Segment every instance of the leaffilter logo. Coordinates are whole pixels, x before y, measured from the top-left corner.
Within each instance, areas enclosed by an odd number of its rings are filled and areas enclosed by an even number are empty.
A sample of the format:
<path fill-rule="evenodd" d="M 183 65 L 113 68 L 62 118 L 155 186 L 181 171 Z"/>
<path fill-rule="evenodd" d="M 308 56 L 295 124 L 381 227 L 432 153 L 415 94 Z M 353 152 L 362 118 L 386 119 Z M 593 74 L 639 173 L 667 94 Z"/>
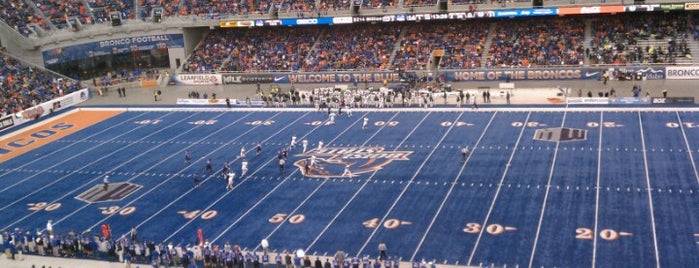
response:
<path fill-rule="evenodd" d="M 383 147 L 327 147 L 319 149 L 314 149 L 301 154 L 295 155 L 302 158 L 293 164 L 299 168 L 304 175 L 308 177 L 319 178 L 344 177 L 355 177 L 362 174 L 369 173 L 379 170 L 394 161 L 402 161 L 409 160 L 408 156 L 413 152 L 411 151 L 385 151 Z M 346 167 L 349 167 L 349 173 L 345 172 Z"/>

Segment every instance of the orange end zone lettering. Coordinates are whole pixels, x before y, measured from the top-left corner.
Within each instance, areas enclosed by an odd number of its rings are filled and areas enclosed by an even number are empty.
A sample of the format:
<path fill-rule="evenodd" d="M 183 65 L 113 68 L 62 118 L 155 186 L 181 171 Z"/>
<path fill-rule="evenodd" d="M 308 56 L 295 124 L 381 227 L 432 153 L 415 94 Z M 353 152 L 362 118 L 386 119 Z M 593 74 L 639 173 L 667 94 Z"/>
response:
<path fill-rule="evenodd" d="M 60 118 L 50 120 L 28 130 L 14 134 L 0 141 L 0 162 L 4 162 L 15 157 L 76 132 L 80 130 L 119 114 L 121 111 L 79 111 Z"/>

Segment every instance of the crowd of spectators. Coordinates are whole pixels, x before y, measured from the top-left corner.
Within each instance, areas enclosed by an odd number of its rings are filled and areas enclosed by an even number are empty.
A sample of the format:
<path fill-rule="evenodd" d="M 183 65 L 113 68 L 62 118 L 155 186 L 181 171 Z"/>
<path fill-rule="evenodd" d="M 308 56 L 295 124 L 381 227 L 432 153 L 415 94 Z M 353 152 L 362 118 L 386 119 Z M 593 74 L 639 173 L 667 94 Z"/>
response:
<path fill-rule="evenodd" d="M 43 14 L 47 16 L 51 23 L 59 29 L 63 29 L 69 25 L 67 21 L 69 17 L 76 17 L 84 24 L 92 23 L 92 19 L 88 10 L 82 0 L 34 0 L 36 6 L 40 9 Z"/>
<path fill-rule="evenodd" d="M 585 25 L 583 19 L 566 17 L 567 18 L 533 18 L 529 19 L 498 21 L 495 26 L 484 67 L 535 67 L 555 65 L 582 65 L 585 59 L 583 42 Z"/>
<path fill-rule="evenodd" d="M 195 73 L 208 73 L 215 70 L 219 70 L 225 59 L 227 59 L 235 46 L 235 36 L 232 31 L 211 31 L 208 35 L 195 49 L 184 64 L 182 69 L 186 72 Z"/>
<path fill-rule="evenodd" d="M 342 69 L 347 70 L 359 70 L 372 71 L 390 68 L 390 58 L 400 35 L 401 28 L 394 25 L 365 25 L 361 27 L 353 26 L 337 26 L 327 30 L 319 36 L 319 40 L 303 64 L 303 70 L 308 71 L 321 71 Z"/>
<path fill-rule="evenodd" d="M 256 29 L 247 29 L 234 32 L 241 34 L 237 34 L 232 38 L 235 46 L 230 53 L 231 57 L 222 68 L 223 71 L 252 72 L 259 72 L 279 70 L 282 71 L 297 71 L 301 70 L 302 65 L 319 35 L 322 31 L 322 27 L 300 27 L 298 28 L 291 28 L 281 32 L 274 28 Z"/>
<path fill-rule="evenodd" d="M 67 232 L 58 232 L 52 228 L 32 230 L 21 228 L 0 231 L 0 248 L 9 260 L 22 260 L 25 254 L 66 258 L 93 259 L 112 262 L 125 263 L 125 267 L 144 265 L 150 267 L 175 267 L 194 268 L 198 267 L 221 268 L 237 268 L 268 267 L 273 268 L 348 267 L 399 268 L 400 258 L 386 254 L 386 243 L 379 243 L 379 256 L 372 260 L 369 255 L 358 257 L 339 250 L 331 256 L 311 256 L 301 249 L 270 252 L 270 243 L 267 238 L 260 241 L 261 251 L 253 251 L 228 241 L 221 244 L 211 243 L 209 241 L 187 242 L 183 240 L 179 242 L 157 242 L 141 237 L 134 226 L 127 236 L 115 237 L 112 233 L 110 224 L 102 224 L 102 233 L 89 231 L 81 233 L 71 230 Z M 424 261 L 412 264 L 418 268 L 434 268 L 435 264 Z"/>
<path fill-rule="evenodd" d="M 167 17 L 174 16 L 178 14 L 179 8 L 181 1 L 179 0 L 139 0 L 138 4 L 139 10 L 141 14 L 141 19 L 145 20 L 147 18 L 151 15 L 151 11 L 155 8 L 162 8 L 163 12 L 162 16 Z"/>
<path fill-rule="evenodd" d="M 410 24 L 367 24 L 284 28 L 228 29 L 215 31 L 196 49 L 185 65 L 184 71 L 203 73 L 215 71 L 253 72 L 280 71 L 296 71 L 313 72 L 335 70 L 424 70 L 437 65 L 443 69 L 508 68 L 558 66 L 580 66 L 586 64 L 625 64 L 633 62 L 654 63 L 674 63 L 671 58 L 690 56 L 688 41 L 693 33 L 689 17 L 660 14 L 649 15 L 645 14 L 636 20 L 634 16 L 609 16 L 602 20 L 592 19 L 592 40 L 585 46 L 585 18 L 569 17 L 487 21 L 433 21 Z M 657 40 L 659 45 L 639 46 L 636 41 L 644 39 Z M 444 50 L 439 62 L 431 62 L 437 50 Z"/>
<path fill-rule="evenodd" d="M 401 41 L 400 47 L 395 56 L 392 69 L 422 70 L 427 68 L 431 60 L 433 51 L 440 49 L 444 49 L 444 54 L 439 63 L 440 68 L 455 69 L 453 68 L 466 69 L 480 67 L 483 48 L 486 42 L 488 22 L 471 22 L 467 23 L 459 22 L 440 22 L 438 23 L 423 23 L 407 27 L 407 32 Z"/>
<path fill-rule="evenodd" d="M 362 0 L 362 8 L 381 9 L 394 8 L 398 7 L 399 0 Z"/>
<path fill-rule="evenodd" d="M 332 11 L 347 10 L 349 9 L 351 5 L 351 1 L 349 0 L 320 0 L 319 3 L 319 10 L 324 11 Z"/>
<path fill-rule="evenodd" d="M 4 22 L 24 36 L 29 36 L 31 33 L 28 24 L 35 24 L 47 30 L 47 24 L 43 21 L 42 16 L 35 11 L 31 5 L 22 0 L 6 0 L 4 1 L 0 1 L 0 17 Z"/>
<path fill-rule="evenodd" d="M 622 65 L 630 63 L 674 63 L 677 57 L 684 57 L 690 53 L 687 41 L 690 30 L 688 16 L 681 14 L 663 14 L 651 13 L 649 14 L 629 14 L 606 17 L 592 21 L 593 37 L 590 41 L 590 49 L 588 57 L 591 64 L 609 64 Z"/>
<path fill-rule="evenodd" d="M 2 86 L 0 93 L 0 115 L 6 115 L 16 113 L 36 105 L 80 89 L 79 83 L 69 79 L 29 66 L 6 54 L 0 53 L 0 83 Z"/>
<path fill-rule="evenodd" d="M 87 0 L 89 6 L 92 11 L 95 21 L 100 23 L 104 22 L 111 21 L 110 13 L 114 12 L 119 13 L 122 20 L 132 19 L 134 18 L 133 5 L 133 0 Z"/>
<path fill-rule="evenodd" d="M 321 31 L 321 27 L 300 27 L 287 29 L 281 32 L 274 28 L 252 29 L 239 29 L 223 31 L 212 31 L 196 49 L 184 64 L 183 70 L 190 73 L 207 73 L 215 71 L 257 72 L 262 71 L 299 71 L 304 60 Z"/>
<path fill-rule="evenodd" d="M 438 1 L 439 0 L 404 0 L 404 4 L 402 4 L 406 7 L 417 7 L 432 6 L 436 6 Z"/>
<path fill-rule="evenodd" d="M 240 15 L 248 14 L 252 6 L 249 1 L 234 1 L 212 0 L 184 0 L 179 8 L 178 8 L 180 16 L 186 16 L 191 15 L 199 17 L 215 18 L 219 17 L 223 14 Z M 172 1 L 176 3 L 180 1 Z M 173 6 L 174 4 L 169 5 Z"/>

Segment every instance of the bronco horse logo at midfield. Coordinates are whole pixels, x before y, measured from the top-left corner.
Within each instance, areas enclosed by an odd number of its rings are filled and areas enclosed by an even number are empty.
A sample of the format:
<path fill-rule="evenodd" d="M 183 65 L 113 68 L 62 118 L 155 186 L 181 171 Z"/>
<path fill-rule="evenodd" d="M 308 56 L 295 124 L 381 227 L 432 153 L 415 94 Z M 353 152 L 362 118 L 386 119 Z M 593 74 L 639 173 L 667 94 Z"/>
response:
<path fill-rule="evenodd" d="M 383 147 L 327 147 L 319 149 L 314 149 L 301 154 L 295 155 L 303 158 L 293 164 L 299 168 L 302 174 L 308 177 L 319 178 L 342 177 L 345 172 L 345 167 L 349 166 L 351 177 L 380 170 L 385 166 L 394 161 L 398 160 L 402 161 L 409 160 L 408 156 L 413 152 L 411 151 L 385 151 Z M 314 156 L 315 160 L 311 160 Z"/>

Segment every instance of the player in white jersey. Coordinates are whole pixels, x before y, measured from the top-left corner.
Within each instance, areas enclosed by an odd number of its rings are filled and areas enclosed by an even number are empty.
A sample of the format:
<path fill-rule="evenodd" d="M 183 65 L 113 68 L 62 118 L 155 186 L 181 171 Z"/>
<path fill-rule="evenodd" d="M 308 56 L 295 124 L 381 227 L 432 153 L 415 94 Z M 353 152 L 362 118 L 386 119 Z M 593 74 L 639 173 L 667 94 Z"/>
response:
<path fill-rule="evenodd" d="M 318 144 L 318 150 L 321 150 L 323 146 L 323 141 L 319 141 Z"/>
<path fill-rule="evenodd" d="M 342 177 L 351 177 L 353 176 L 350 170 L 350 166 L 351 166 L 350 164 L 346 164 L 345 167 L 344 171 L 342 175 Z"/>
<path fill-rule="evenodd" d="M 329 115 L 329 119 L 328 124 L 335 124 L 335 118 L 336 114 L 333 112 L 332 111 Z"/>
<path fill-rule="evenodd" d="M 364 117 L 363 120 L 362 129 L 366 129 L 366 128 L 368 125 L 369 119 L 366 117 Z"/>
<path fill-rule="evenodd" d="M 316 165 L 316 156 L 314 155 L 312 155 L 310 159 L 310 166 L 312 167 Z"/>
<path fill-rule="evenodd" d="M 243 159 L 241 163 L 241 177 L 244 177 L 246 174 L 248 170 L 248 161 L 245 159 Z"/>
<path fill-rule="evenodd" d="M 351 117 L 352 115 L 352 111 L 350 105 L 347 105 L 345 109 L 346 112 L 348 117 Z"/>
<path fill-rule="evenodd" d="M 290 142 L 290 147 L 293 149 L 295 147 L 297 138 L 296 136 L 292 136 L 291 143 Z"/>
<path fill-rule="evenodd" d="M 246 153 L 245 149 L 243 146 L 240 151 L 240 155 L 239 156 L 240 158 L 244 158 Z"/>
<path fill-rule="evenodd" d="M 229 190 L 233 188 L 235 176 L 236 174 L 232 172 L 228 174 L 226 190 Z"/>
<path fill-rule="evenodd" d="M 309 140 L 305 139 L 303 140 L 302 141 L 303 153 L 305 153 L 307 149 L 308 141 Z"/>

